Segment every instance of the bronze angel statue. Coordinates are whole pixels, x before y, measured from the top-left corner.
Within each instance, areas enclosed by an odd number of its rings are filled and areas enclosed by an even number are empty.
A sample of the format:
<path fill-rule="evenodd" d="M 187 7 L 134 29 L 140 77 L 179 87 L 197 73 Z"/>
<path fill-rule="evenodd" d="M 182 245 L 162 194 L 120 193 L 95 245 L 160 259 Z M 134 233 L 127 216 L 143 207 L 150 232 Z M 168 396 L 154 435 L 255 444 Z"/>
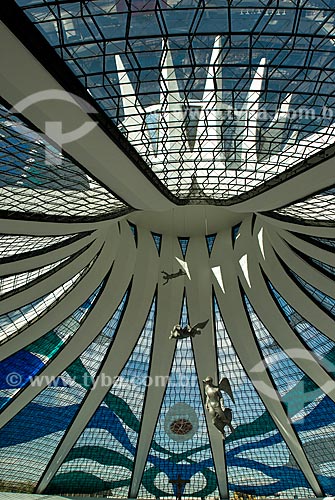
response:
<path fill-rule="evenodd" d="M 206 377 L 204 381 L 205 402 L 206 408 L 211 416 L 213 425 L 222 433 L 223 438 L 225 438 L 225 426 L 228 426 L 233 433 L 234 429 L 231 423 L 232 419 L 232 410 L 226 407 L 225 408 L 221 391 L 225 392 L 235 404 L 230 384 L 228 379 L 224 377 L 220 381 L 218 386 L 213 385 L 213 377 Z"/>
<path fill-rule="evenodd" d="M 163 274 L 163 279 L 166 281 L 162 284 L 165 285 L 172 279 L 176 278 L 180 276 L 186 275 L 186 271 L 180 268 L 179 269 L 176 273 L 168 273 L 165 271 L 161 271 L 161 274 Z"/>
<path fill-rule="evenodd" d="M 182 339 L 190 337 L 195 337 L 195 335 L 199 335 L 201 334 L 201 330 L 206 326 L 209 320 L 205 320 L 207 321 L 197 323 L 192 327 L 189 325 L 185 325 L 187 326 L 183 327 L 180 325 L 175 325 L 172 330 L 170 334 L 169 339 L 175 338 L 176 339 Z"/>

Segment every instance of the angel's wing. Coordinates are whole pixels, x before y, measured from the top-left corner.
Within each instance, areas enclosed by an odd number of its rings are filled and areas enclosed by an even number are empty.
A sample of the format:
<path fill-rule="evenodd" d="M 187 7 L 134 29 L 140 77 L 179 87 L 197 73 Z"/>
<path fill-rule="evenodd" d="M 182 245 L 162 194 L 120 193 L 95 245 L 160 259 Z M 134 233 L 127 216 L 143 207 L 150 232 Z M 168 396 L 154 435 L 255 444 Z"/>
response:
<path fill-rule="evenodd" d="M 207 398 L 206 389 L 206 385 L 204 381 L 203 382 L 203 390 L 204 402 L 206 406 Z"/>
<path fill-rule="evenodd" d="M 234 403 L 235 403 L 230 384 L 229 379 L 225 377 L 221 379 L 219 383 L 219 389 L 223 391 L 228 394 L 228 395 Z"/>
<path fill-rule="evenodd" d="M 201 329 L 203 329 L 207 324 L 209 320 L 208 318 L 206 321 L 202 322 L 200 322 L 196 324 L 192 327 L 192 330 Z"/>

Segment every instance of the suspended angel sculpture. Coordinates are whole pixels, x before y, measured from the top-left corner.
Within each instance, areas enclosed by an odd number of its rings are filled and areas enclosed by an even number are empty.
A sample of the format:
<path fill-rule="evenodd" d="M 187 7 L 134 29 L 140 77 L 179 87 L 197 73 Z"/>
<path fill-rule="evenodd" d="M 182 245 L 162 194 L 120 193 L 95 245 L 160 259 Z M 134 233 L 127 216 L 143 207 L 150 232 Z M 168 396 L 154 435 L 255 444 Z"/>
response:
<path fill-rule="evenodd" d="M 231 423 L 232 419 L 232 410 L 229 408 L 225 408 L 221 391 L 226 392 L 234 403 L 235 403 L 229 381 L 227 378 L 222 378 L 217 386 L 213 385 L 213 377 L 207 377 L 203 380 L 204 386 L 205 400 L 206 407 L 212 419 L 213 424 L 222 434 L 223 438 L 225 438 L 225 433 L 224 429 L 227 425 L 233 433 L 234 429 Z"/>
<path fill-rule="evenodd" d="M 179 268 L 178 272 L 170 274 L 165 271 L 161 271 L 161 272 L 163 275 L 163 279 L 166 280 L 163 284 L 164 285 L 166 285 L 169 281 L 170 280 L 176 278 L 180 276 L 186 275 L 186 271 L 180 268 Z"/>
<path fill-rule="evenodd" d="M 207 321 L 197 323 L 197 324 L 192 327 L 189 325 L 185 325 L 187 326 L 183 327 L 180 325 L 175 325 L 171 331 L 169 339 L 175 338 L 176 339 L 182 339 L 190 337 L 195 337 L 195 335 L 199 335 L 201 334 L 201 330 L 206 326 L 209 320 L 205 320 Z"/>

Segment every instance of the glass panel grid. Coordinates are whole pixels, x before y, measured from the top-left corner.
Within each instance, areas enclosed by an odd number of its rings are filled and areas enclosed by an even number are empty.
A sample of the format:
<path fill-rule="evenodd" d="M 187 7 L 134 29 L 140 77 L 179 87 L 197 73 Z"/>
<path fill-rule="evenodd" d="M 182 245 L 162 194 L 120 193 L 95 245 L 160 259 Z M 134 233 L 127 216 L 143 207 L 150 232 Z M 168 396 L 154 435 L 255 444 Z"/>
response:
<path fill-rule="evenodd" d="M 307 292 L 310 296 L 314 299 L 325 309 L 333 316 L 335 315 L 335 300 L 331 297 L 327 295 L 309 283 L 292 271 L 289 272 L 294 278 Z"/>
<path fill-rule="evenodd" d="M 192 0 L 150 2 L 70 2 L 63 0 L 34 2 L 17 0 L 18 4 L 114 123 L 141 155 L 157 177 L 176 195 L 184 199 L 205 199 L 209 196 L 219 201 L 249 191 L 334 142 L 333 93 L 335 59 L 333 42 L 334 14 L 332 7 L 321 0 L 300 4 L 281 0 L 274 5 L 252 0 L 243 3 L 235 0 L 227 5 L 215 1 L 199 3 Z M 195 181 L 201 185 L 201 190 L 195 188 Z"/>
<path fill-rule="evenodd" d="M 26 285 L 39 278 L 52 271 L 55 270 L 70 258 L 64 258 L 64 259 L 49 265 L 36 269 L 32 271 L 22 273 L 10 275 L 0 279 L 0 296 L 7 294 L 14 291 L 17 292 L 21 289 L 26 287 Z"/>
<path fill-rule="evenodd" d="M 153 443 L 150 450 L 142 481 L 143 494 L 162 497 L 176 496 L 177 488 L 170 481 L 178 480 L 178 475 L 184 480 L 189 482 L 184 485 L 182 496 L 199 497 L 218 495 L 216 478 L 213 467 L 213 461 L 210 448 L 207 428 L 191 342 L 190 338 L 177 341 L 173 363 L 165 395 L 155 431 Z M 188 319 L 185 300 L 180 321 L 182 325 L 187 324 Z"/>
<path fill-rule="evenodd" d="M 228 480 L 230 496 L 237 492 L 259 497 L 280 495 L 280 497 L 291 498 L 296 495 L 300 497 L 314 497 L 313 493 L 301 471 L 291 455 L 288 448 L 242 366 L 229 337 L 216 301 L 214 300 L 215 326 L 220 377 L 224 376 L 229 378 L 236 404 L 229 403 L 233 412 L 233 424 L 236 430 L 226 438 L 226 457 Z"/>
<path fill-rule="evenodd" d="M 325 238 L 321 238 L 313 237 L 314 240 L 317 241 L 322 244 L 326 246 L 335 247 L 335 239 Z"/>
<path fill-rule="evenodd" d="M 334 267 L 319 260 L 312 258 L 311 260 L 321 271 L 323 270 L 334 276 L 335 276 L 335 267 Z"/>
<path fill-rule="evenodd" d="M 41 236 L 8 235 L 2 234 L 0 237 L 0 257 L 1 259 L 15 256 L 24 257 L 24 254 L 44 249 L 65 241 L 74 236 L 75 235 L 57 236 Z"/>
<path fill-rule="evenodd" d="M 52 384 L 44 390 L 6 425 L 0 431 L 0 450 L 1 476 L 7 489 L 14 491 L 33 491 L 61 439 L 78 411 L 88 390 L 93 386 L 94 378 L 112 340 L 102 333 L 87 348 L 59 377 L 63 384 Z"/>
<path fill-rule="evenodd" d="M 286 407 L 290 420 L 302 443 L 303 449 L 318 480 L 326 492 L 331 491 L 335 485 L 334 475 L 335 471 L 333 459 L 333 445 L 335 436 L 334 427 L 334 413 L 335 405 L 313 381 L 297 367 L 295 363 L 279 346 L 259 319 L 246 299 L 247 307 L 258 342 L 259 346 L 262 351 L 264 360 L 271 373 L 282 400 Z M 269 342 L 271 346 L 271 354 L 267 353 Z M 292 455 L 288 462 L 292 464 Z"/>
<path fill-rule="evenodd" d="M 216 235 L 215 233 L 214 235 L 210 235 L 206 236 L 206 239 L 207 247 L 209 255 L 210 255 L 215 241 Z"/>
<path fill-rule="evenodd" d="M 154 233 L 151 233 L 153 238 L 159 255 L 160 255 L 161 246 L 162 240 L 162 235 Z"/>
<path fill-rule="evenodd" d="M 291 327 L 298 336 L 306 343 L 308 347 L 318 359 L 321 365 L 329 372 L 331 376 L 335 377 L 335 342 L 334 342 L 324 335 L 298 313 L 293 307 L 288 304 L 285 300 L 273 286 L 270 282 L 269 285 L 278 306 L 284 314 Z"/>
<path fill-rule="evenodd" d="M 106 214 L 120 214 L 129 211 L 128 207 L 118 199 L 66 158 L 40 134 L 30 129 L 7 109 L 0 105 L 0 170 L 1 174 L 0 187 L 0 210 L 12 212 L 27 212 L 41 215 L 76 216 L 82 218 Z"/>
<path fill-rule="evenodd" d="M 321 222 L 327 224 L 335 222 L 335 189 L 331 188 L 321 193 L 315 195 L 305 200 L 293 204 L 273 212 L 280 215 L 287 216 L 300 220 L 313 223 L 314 222 Z"/>
<path fill-rule="evenodd" d="M 85 320 L 87 315 L 93 306 L 102 286 L 102 283 L 89 298 L 70 316 L 66 320 L 49 332 L 25 348 L 17 352 L 0 363 L 0 396 L 2 400 L 0 407 L 3 407 L 10 403 L 11 399 L 30 383 L 35 376 L 42 371 L 47 364 L 57 355 L 74 335 Z M 62 381 L 54 380 L 56 385 Z"/>
<path fill-rule="evenodd" d="M 189 238 L 187 238 L 179 237 L 178 239 L 181 250 L 184 258 L 185 258 L 189 241 Z"/>
<path fill-rule="evenodd" d="M 281 397 L 282 397 L 292 389 L 303 378 L 304 374 L 288 356 L 281 349 L 260 320 L 246 297 L 244 297 L 246 304 L 249 316 L 251 320 L 252 326 L 260 348 L 263 354 L 263 358 L 270 369 L 275 385 Z"/>
<path fill-rule="evenodd" d="M 4 342 L 34 322 L 58 302 L 65 294 L 69 292 L 86 273 L 90 267 L 90 265 L 83 269 L 65 283 L 57 288 L 52 292 L 39 299 L 35 300 L 30 304 L 25 305 L 16 310 L 0 316 L 0 344 Z"/>
<path fill-rule="evenodd" d="M 155 302 L 154 300 L 147 320 L 137 344 L 126 366 L 98 409 L 61 467 L 49 488 L 52 492 L 85 493 L 116 494 L 127 498 L 136 450 L 144 397 L 147 381 L 154 323 L 155 311 Z"/>

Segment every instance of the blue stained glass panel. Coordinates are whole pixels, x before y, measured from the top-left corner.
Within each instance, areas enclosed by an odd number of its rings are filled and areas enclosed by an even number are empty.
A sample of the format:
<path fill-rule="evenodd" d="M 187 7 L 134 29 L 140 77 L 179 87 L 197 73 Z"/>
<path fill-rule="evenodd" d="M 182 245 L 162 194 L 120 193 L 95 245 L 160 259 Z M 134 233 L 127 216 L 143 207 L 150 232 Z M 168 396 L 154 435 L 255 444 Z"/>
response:
<path fill-rule="evenodd" d="M 213 460 L 211 452 L 203 406 L 190 338 L 177 341 L 173 363 L 164 399 L 154 435 L 154 440 L 150 450 L 142 481 L 142 496 L 148 492 L 153 496 L 175 496 L 177 492 L 176 486 L 169 482 L 177 479 L 179 474 L 183 479 L 191 482 L 185 484 L 181 495 L 199 497 L 218 494 L 216 477 L 213 466 Z M 182 325 L 188 322 L 186 302 L 184 301 L 180 322 Z"/>
<path fill-rule="evenodd" d="M 335 299 L 327 295 L 306 281 L 295 273 L 291 271 L 292 276 L 294 277 L 296 281 L 302 285 L 302 286 L 308 293 L 314 299 L 325 309 L 333 316 L 335 315 Z"/>
<path fill-rule="evenodd" d="M 300 439 L 305 453 L 319 482 L 326 493 L 333 491 L 335 484 L 335 465 L 333 459 L 333 447 L 335 436 L 334 428 L 335 416 L 335 405 L 313 381 L 297 367 L 296 363 L 279 346 L 257 316 L 246 298 L 247 307 L 256 336 L 266 364 L 270 371 L 282 400 L 285 405 L 293 427 Z M 291 454 L 289 461 L 291 463 L 293 458 Z M 269 354 L 269 345 L 271 350 Z"/>
<path fill-rule="evenodd" d="M 278 305 L 285 315 L 290 325 L 297 335 L 306 343 L 308 347 L 315 355 L 318 359 L 321 365 L 335 378 L 335 342 L 334 342 L 324 335 L 298 313 L 295 309 L 291 307 L 273 286 L 270 282 L 269 286 Z"/>
<path fill-rule="evenodd" d="M 157 234 L 155 233 L 151 233 L 153 238 L 159 255 L 160 255 L 161 246 L 162 240 L 162 235 Z"/>
<path fill-rule="evenodd" d="M 206 237 L 206 241 L 209 255 L 210 255 L 215 241 L 216 235 L 209 235 L 207 236 Z"/>
<path fill-rule="evenodd" d="M 69 317 L 65 321 L 36 341 L 28 346 L 24 349 L 17 352 L 0 363 L 0 397 L 2 397 L 2 407 L 6 406 L 14 396 L 18 394 L 22 388 L 26 387 L 30 382 L 62 349 L 77 331 L 85 319 L 91 308 L 92 308 L 102 286 L 101 283 L 93 294 Z"/>
<path fill-rule="evenodd" d="M 233 414 L 233 424 L 236 430 L 226 438 L 226 458 L 229 490 L 231 494 L 237 492 L 259 496 L 273 496 L 278 495 L 291 498 L 295 495 L 302 497 L 314 496 L 304 475 L 292 456 L 286 444 L 261 400 L 244 369 L 234 348 L 224 324 L 216 299 L 214 301 L 215 326 L 220 377 L 225 376 L 230 380 L 235 401 L 234 405 L 226 396 L 224 404 L 232 408 Z"/>
<path fill-rule="evenodd" d="M 7 488 L 12 491 L 33 491 L 57 447 L 83 402 L 88 390 L 92 387 L 96 373 L 112 341 L 102 332 L 87 348 L 59 377 L 64 383 L 49 386 L 45 389 L 28 404 L 0 430 L 0 447 L 1 477 Z"/>
<path fill-rule="evenodd" d="M 189 241 L 189 238 L 180 238 L 182 237 L 178 238 L 181 250 L 184 258 L 185 258 Z"/>
<path fill-rule="evenodd" d="M 149 367 L 149 363 L 153 334 L 156 302 L 154 298 L 147 320 L 137 344 L 120 376 L 109 392 L 60 468 L 47 490 L 53 493 L 65 492 L 70 493 L 94 493 L 113 490 L 113 494 L 127 498 L 135 455 Z"/>

